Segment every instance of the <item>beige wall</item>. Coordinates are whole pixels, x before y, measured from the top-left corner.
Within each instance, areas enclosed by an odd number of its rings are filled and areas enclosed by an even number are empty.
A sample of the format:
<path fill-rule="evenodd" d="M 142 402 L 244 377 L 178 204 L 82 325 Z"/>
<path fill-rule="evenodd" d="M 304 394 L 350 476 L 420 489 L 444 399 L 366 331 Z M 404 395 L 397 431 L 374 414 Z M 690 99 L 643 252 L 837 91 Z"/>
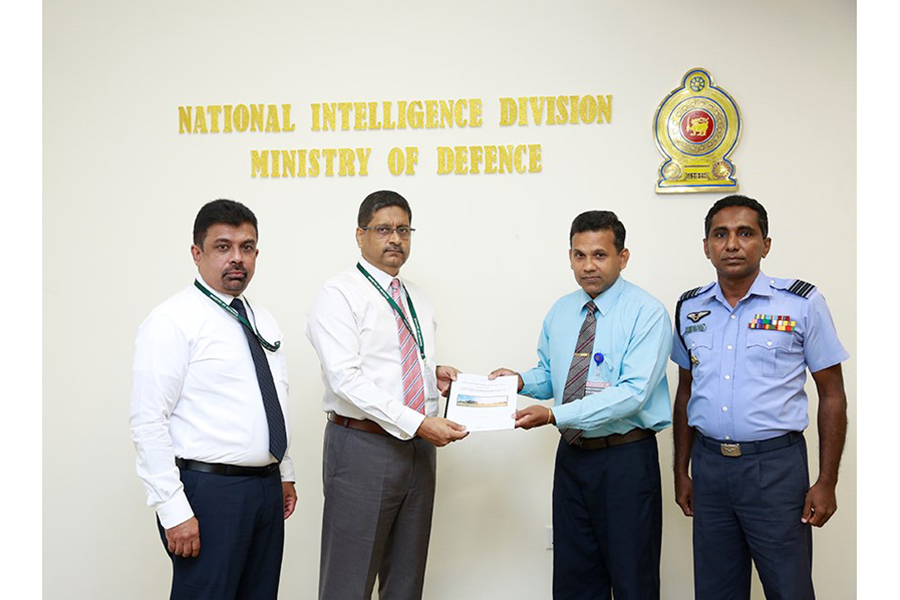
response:
<path fill-rule="evenodd" d="M 194 270 L 188 253 L 191 223 L 200 204 L 220 196 L 247 203 L 260 217 L 261 252 L 250 294 L 276 315 L 284 331 L 291 378 L 292 455 L 298 468 L 299 509 L 288 523 L 282 584 L 283 598 L 311 598 L 316 591 L 321 507 L 321 386 L 316 358 L 301 331 L 311 294 L 327 277 L 352 265 L 357 253 L 353 235 L 356 208 L 368 191 L 395 188 L 412 202 L 418 232 L 404 274 L 428 291 L 439 315 L 439 360 L 479 374 L 501 365 L 523 369 L 533 364 L 541 319 L 554 300 L 575 287 L 566 259 L 568 225 L 577 212 L 594 208 L 614 209 L 626 224 L 632 259 L 624 275 L 673 308 L 677 295 L 714 277 L 701 249 L 702 217 L 719 194 L 655 195 L 653 188 L 660 159 L 650 129 L 656 107 L 690 67 L 703 66 L 737 101 L 745 118 L 742 139 L 733 156 L 742 192 L 761 200 L 769 210 L 773 248 L 763 267 L 770 276 L 800 277 L 820 286 L 851 358 L 844 366 L 851 422 L 838 492 L 840 510 L 825 529 L 815 531 L 815 575 L 820 599 L 856 597 L 856 186 L 855 3 L 846 1 L 754 2 L 541 2 L 367 3 L 213 2 L 44 2 L 44 231 L 43 529 L 44 591 L 47 598 L 161 598 L 168 592 L 170 569 L 137 476 L 127 422 L 135 329 L 154 305 L 190 283 Z M 546 550 L 555 431 L 481 433 L 439 452 L 438 492 L 426 588 L 428 599 L 550 597 L 551 553 Z M 485 124 L 474 129 L 343 132 L 309 132 L 309 102 L 482 97 Z M 369 176 L 351 178 L 251 179 L 250 149 L 334 147 L 372 147 Z M 613 121 L 606 126 L 499 127 L 497 101 L 502 96 L 613 94 Z M 296 131 L 284 134 L 178 135 L 178 105 L 292 103 Z M 541 143 L 543 172 L 523 175 L 435 175 L 436 145 Z M 660 436 L 664 499 L 663 598 L 691 597 L 690 524 L 673 502 L 670 430 Z M 392 146 L 419 146 L 419 169 L 414 177 L 389 175 L 383 159 Z M 814 427 L 807 436 L 811 450 L 818 447 Z"/>

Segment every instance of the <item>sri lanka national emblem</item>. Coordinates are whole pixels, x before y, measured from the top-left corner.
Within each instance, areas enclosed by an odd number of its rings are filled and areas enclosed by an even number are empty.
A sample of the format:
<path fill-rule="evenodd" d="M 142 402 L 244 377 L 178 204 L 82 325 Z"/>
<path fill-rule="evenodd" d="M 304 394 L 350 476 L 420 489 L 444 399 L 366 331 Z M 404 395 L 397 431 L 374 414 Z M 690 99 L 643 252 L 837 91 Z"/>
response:
<path fill-rule="evenodd" d="M 742 123 L 739 108 L 733 99 L 723 90 L 715 85 L 709 71 L 696 67 L 685 74 L 681 87 L 672 91 L 659 106 L 654 122 L 654 133 L 658 149 L 665 159 L 659 169 L 656 193 L 718 192 L 738 190 L 738 182 L 735 176 L 735 166 L 728 157 L 739 141 Z"/>

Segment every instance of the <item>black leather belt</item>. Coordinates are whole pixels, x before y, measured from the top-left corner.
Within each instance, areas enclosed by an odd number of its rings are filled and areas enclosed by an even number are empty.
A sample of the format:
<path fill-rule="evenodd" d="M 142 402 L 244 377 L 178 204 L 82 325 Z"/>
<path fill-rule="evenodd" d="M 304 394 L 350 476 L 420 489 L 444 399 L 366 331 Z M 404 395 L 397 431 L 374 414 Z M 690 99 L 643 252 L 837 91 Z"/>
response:
<path fill-rule="evenodd" d="M 389 435 L 382 427 L 373 421 L 356 419 L 342 416 L 332 412 L 328 412 L 328 420 L 340 426 L 376 434 Z"/>
<path fill-rule="evenodd" d="M 571 444 L 585 450 L 591 450 L 607 448 L 634 442 L 655 436 L 654 430 L 636 428 L 624 434 L 612 434 L 607 436 L 594 438 L 588 438 L 580 437 Z"/>
<path fill-rule="evenodd" d="M 208 463 L 200 461 L 178 458 L 176 458 L 176 464 L 179 469 L 219 475 L 234 476 L 246 476 L 267 477 L 279 470 L 279 463 L 272 463 L 268 465 L 260 467 L 253 467 L 232 465 L 215 463 Z"/>
<path fill-rule="evenodd" d="M 745 455 L 757 454 L 788 447 L 803 439 L 803 434 L 799 432 L 791 432 L 777 437 L 759 441 L 749 442 L 725 442 L 706 437 L 696 431 L 695 439 L 708 449 L 724 456 L 736 458 Z"/>

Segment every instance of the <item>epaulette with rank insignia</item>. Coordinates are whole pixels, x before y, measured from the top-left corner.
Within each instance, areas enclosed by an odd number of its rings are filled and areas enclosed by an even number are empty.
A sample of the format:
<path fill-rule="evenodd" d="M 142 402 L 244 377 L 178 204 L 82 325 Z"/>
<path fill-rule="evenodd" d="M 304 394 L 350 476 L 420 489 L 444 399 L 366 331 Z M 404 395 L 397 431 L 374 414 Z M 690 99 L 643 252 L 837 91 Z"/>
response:
<path fill-rule="evenodd" d="M 696 296 L 704 286 L 700 286 L 685 292 L 680 296 L 679 301 L 683 301 L 687 300 Z"/>
<path fill-rule="evenodd" d="M 805 298 L 808 298 L 810 293 L 814 290 L 816 286 L 810 283 L 797 279 L 786 291 Z"/>

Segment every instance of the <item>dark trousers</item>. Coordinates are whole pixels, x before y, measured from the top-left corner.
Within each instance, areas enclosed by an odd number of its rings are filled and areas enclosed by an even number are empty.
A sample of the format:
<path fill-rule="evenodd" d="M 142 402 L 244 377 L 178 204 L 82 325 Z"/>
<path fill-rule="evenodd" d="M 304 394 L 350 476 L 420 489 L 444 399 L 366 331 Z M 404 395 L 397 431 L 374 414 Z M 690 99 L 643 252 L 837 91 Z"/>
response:
<path fill-rule="evenodd" d="M 806 442 L 802 440 L 786 448 L 734 458 L 723 456 L 696 442 L 692 449 L 694 582 L 697 600 L 750 600 L 751 559 L 755 563 L 767 600 L 811 600 L 815 598 L 811 579 L 812 547 L 811 527 L 800 522 L 809 482 Z"/>
<path fill-rule="evenodd" d="M 605 449 L 585 450 L 570 445 L 561 439 L 557 451 L 553 493 L 554 558 L 553 597 L 557 600 L 609 600 L 613 593 L 617 600 L 658 600 L 660 586 L 659 569 L 662 521 L 661 488 L 656 437 L 652 437 L 632 443 Z"/>
<path fill-rule="evenodd" d="M 436 454 L 434 446 L 420 437 L 406 442 L 390 436 L 349 429 L 328 421 L 326 426 L 323 457 L 324 501 L 320 565 L 319 598 L 325 600 L 369 600 L 377 575 L 380 600 L 414 600 L 422 597 L 434 499 Z"/>
<path fill-rule="evenodd" d="M 201 548 L 197 557 L 189 558 L 170 555 L 173 565 L 172 600 L 276 600 L 283 552 L 284 530 L 282 487 L 278 470 L 268 477 L 241 477 L 218 475 L 181 470 L 181 478 L 185 492 L 199 524 Z M 160 524 L 159 528 L 163 544 L 167 548 L 165 531 Z"/>

